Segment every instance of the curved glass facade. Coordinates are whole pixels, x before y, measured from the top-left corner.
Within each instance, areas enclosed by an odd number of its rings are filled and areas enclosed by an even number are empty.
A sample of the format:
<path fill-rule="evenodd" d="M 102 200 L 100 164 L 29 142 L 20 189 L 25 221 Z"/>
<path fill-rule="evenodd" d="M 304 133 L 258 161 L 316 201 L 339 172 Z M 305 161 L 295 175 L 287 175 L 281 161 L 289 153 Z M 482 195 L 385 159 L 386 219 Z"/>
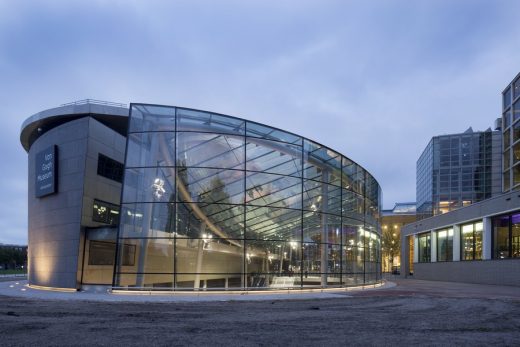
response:
<path fill-rule="evenodd" d="M 233 117 L 183 108 L 138 104 L 131 105 L 114 284 L 116 288 L 169 290 L 226 289 L 267 289 L 347 286 L 378 282 L 381 278 L 379 217 L 381 190 L 375 179 L 363 168 L 335 151 L 305 138 L 275 128 Z"/>

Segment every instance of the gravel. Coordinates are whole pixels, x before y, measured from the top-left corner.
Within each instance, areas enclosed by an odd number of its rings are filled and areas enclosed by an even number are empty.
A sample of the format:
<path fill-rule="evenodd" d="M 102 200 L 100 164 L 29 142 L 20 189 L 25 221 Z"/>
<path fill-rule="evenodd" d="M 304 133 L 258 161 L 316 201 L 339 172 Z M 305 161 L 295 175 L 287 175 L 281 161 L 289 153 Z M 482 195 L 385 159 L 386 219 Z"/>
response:
<path fill-rule="evenodd" d="M 420 290 L 398 285 L 395 289 L 366 291 L 329 299 L 297 300 L 173 302 L 109 302 L 66 300 L 38 300 L 0 295 L 0 346 L 30 345 L 46 346 L 67 345 L 83 346 L 102 345 L 175 345 L 258 346 L 287 345 L 310 346 L 333 345 L 463 345 L 482 346 L 486 345 L 515 346 L 520 345 L 520 299 L 513 297 L 489 298 L 485 295 L 444 295 L 438 291 Z"/>

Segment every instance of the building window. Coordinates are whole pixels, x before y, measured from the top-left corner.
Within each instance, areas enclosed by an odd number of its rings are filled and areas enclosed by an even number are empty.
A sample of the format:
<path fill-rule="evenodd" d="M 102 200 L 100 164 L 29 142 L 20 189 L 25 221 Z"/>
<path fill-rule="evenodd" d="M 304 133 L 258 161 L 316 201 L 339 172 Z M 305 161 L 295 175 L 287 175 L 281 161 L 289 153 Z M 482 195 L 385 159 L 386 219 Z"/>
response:
<path fill-rule="evenodd" d="M 91 240 L 89 243 L 89 256 L 88 265 L 114 265 L 116 244 L 112 242 L 108 242 L 96 241 Z M 122 261 L 123 266 L 133 266 L 135 261 L 135 245 L 131 245 L 125 244 L 123 248 Z"/>
<path fill-rule="evenodd" d="M 508 107 L 511 103 L 511 98 L 512 94 L 511 89 L 509 86 L 503 94 L 503 107 L 504 109 Z"/>
<path fill-rule="evenodd" d="M 426 233 L 418 235 L 418 261 L 421 263 L 430 262 L 431 260 L 431 234 L 429 233 Z"/>
<path fill-rule="evenodd" d="M 98 163 L 97 174 L 106 178 L 113 180 L 117 182 L 122 183 L 124 165 L 123 164 L 100 153 L 98 155 Z"/>
<path fill-rule="evenodd" d="M 516 258 L 520 258 L 520 215 L 518 212 L 517 214 L 507 215 L 493 218 L 493 256 L 495 259 Z"/>
<path fill-rule="evenodd" d="M 461 230 L 461 260 L 482 260 L 482 242 L 483 222 L 477 222 L 464 225 L 462 225 Z"/>
<path fill-rule="evenodd" d="M 440 230 L 436 232 L 437 238 L 437 261 L 453 261 L 453 228 L 448 229 Z"/>
<path fill-rule="evenodd" d="M 94 200 L 93 206 L 93 210 L 92 221 L 112 225 L 119 225 L 119 214 L 120 216 L 119 210 L 120 210 L 119 206 L 98 200 Z"/>
<path fill-rule="evenodd" d="M 503 130 L 506 130 L 511 124 L 511 110 L 507 110 L 503 115 Z"/>
<path fill-rule="evenodd" d="M 520 99 L 519 101 L 515 102 L 513 106 L 513 118 L 512 123 L 516 122 L 519 118 L 520 120 Z"/>
<path fill-rule="evenodd" d="M 520 78 L 513 83 L 513 99 L 514 99 L 520 95 Z"/>

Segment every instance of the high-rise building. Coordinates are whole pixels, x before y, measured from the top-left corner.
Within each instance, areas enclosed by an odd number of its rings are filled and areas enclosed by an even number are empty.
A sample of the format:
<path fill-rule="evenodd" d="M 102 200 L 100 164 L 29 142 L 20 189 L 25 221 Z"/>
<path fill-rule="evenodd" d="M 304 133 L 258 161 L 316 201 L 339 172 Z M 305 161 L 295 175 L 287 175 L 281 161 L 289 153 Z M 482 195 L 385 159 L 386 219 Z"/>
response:
<path fill-rule="evenodd" d="M 502 192 L 500 163 L 501 157 L 501 132 L 497 130 L 475 131 L 470 127 L 464 133 L 436 136 L 431 139 L 417 162 L 416 194 L 418 219 L 420 219 L 448 212 L 497 195 Z"/>
<path fill-rule="evenodd" d="M 520 112 L 520 72 L 507 86 L 502 93 L 503 107 L 502 121 L 503 139 L 503 188 L 504 192 L 520 189 Z"/>

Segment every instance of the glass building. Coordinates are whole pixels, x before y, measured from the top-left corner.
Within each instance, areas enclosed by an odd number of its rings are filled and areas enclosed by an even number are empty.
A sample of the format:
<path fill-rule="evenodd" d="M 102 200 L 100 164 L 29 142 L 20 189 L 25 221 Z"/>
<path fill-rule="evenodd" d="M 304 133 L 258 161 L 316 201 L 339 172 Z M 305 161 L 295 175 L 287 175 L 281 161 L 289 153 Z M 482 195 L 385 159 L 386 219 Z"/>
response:
<path fill-rule="evenodd" d="M 503 188 L 504 192 L 520 189 L 520 112 L 520 74 L 518 74 L 502 93 L 503 107 L 502 121 L 503 139 Z"/>
<path fill-rule="evenodd" d="M 500 172 L 501 150 L 501 132 L 488 130 L 481 132 L 474 132 L 470 127 L 466 132 L 459 134 L 437 136 L 432 138 L 417 162 L 416 192 L 417 202 L 417 215 L 419 219 L 448 212 L 497 195 L 502 192 Z"/>
<path fill-rule="evenodd" d="M 376 180 L 362 167 L 334 150 L 297 135 L 264 125 L 229 116 L 183 108 L 140 104 L 131 104 L 129 123 L 113 287 L 127 289 L 157 289 L 168 290 L 302 288 L 344 286 L 378 282 L 381 278 L 380 235 L 379 217 L 381 202 L 381 190 Z"/>

